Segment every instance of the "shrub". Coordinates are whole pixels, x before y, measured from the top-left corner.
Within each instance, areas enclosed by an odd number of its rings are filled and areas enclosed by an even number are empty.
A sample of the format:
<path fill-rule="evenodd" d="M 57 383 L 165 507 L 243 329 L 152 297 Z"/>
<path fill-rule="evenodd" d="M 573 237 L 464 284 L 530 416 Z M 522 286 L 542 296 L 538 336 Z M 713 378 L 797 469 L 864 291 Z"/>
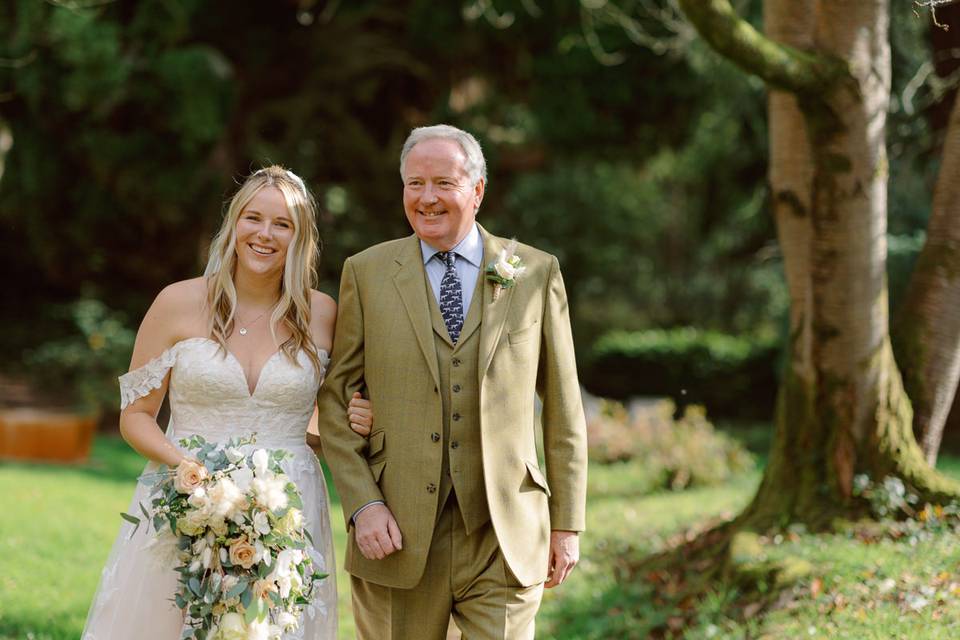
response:
<path fill-rule="evenodd" d="M 112 311 L 99 301 L 87 299 L 75 302 L 68 309 L 75 328 L 72 335 L 62 339 L 50 341 L 27 353 L 26 362 L 42 393 L 57 390 L 57 395 L 85 413 L 100 415 L 117 412 L 119 397 L 117 377 L 127 371 L 136 333 L 126 325 L 121 315 Z"/>
<path fill-rule="evenodd" d="M 666 396 L 674 399 L 681 408 L 691 404 L 701 404 L 714 416 L 738 418 L 769 418 L 772 413 L 777 390 L 777 372 L 780 350 L 776 337 L 736 336 L 690 328 L 629 332 L 617 331 L 606 334 L 595 343 L 585 369 L 584 384 L 592 393 L 621 400 L 636 396 Z"/>
<path fill-rule="evenodd" d="M 693 486 L 713 485 L 727 480 L 732 476 L 754 467 L 753 458 L 739 442 L 714 429 L 701 406 L 687 406 L 680 420 L 674 420 L 675 404 L 667 398 L 634 404 L 632 411 L 627 411 L 622 404 L 608 400 L 601 401 L 597 410 L 592 412 L 588 420 L 588 455 L 592 461 L 606 464 L 627 461 L 633 461 L 643 465 L 658 479 L 657 486 L 677 490 Z"/>

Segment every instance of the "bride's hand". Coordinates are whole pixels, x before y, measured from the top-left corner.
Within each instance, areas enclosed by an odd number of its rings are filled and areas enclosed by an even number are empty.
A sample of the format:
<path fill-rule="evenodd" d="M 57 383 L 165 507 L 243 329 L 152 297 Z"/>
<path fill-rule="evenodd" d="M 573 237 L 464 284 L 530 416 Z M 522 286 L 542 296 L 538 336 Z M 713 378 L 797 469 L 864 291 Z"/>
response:
<path fill-rule="evenodd" d="M 374 417 L 372 405 L 370 400 L 363 398 L 359 392 L 355 392 L 349 403 L 347 410 L 348 419 L 351 427 L 358 434 L 365 437 L 369 435 L 372 430 Z"/>

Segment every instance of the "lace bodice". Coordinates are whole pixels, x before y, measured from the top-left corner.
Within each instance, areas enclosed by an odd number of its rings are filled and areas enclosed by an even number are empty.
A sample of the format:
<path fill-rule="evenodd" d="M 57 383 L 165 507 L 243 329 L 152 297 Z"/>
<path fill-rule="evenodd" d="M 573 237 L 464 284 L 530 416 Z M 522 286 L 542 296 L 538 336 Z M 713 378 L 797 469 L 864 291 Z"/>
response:
<path fill-rule="evenodd" d="M 242 366 L 232 353 L 221 350 L 218 343 L 204 336 L 181 340 L 142 367 L 120 377 L 121 409 L 160 386 L 167 372 L 171 372 L 168 390 L 171 410 L 171 421 L 167 436 L 185 437 L 198 434 L 209 440 L 219 441 L 256 432 L 258 445 L 289 446 L 304 445 L 305 432 L 313 411 L 316 394 L 324 373 L 323 369 L 317 372 L 304 351 L 298 353 L 298 366 L 280 351 L 272 355 L 262 367 L 254 392 L 250 394 Z M 329 363 L 326 352 L 320 350 L 322 367 Z"/>

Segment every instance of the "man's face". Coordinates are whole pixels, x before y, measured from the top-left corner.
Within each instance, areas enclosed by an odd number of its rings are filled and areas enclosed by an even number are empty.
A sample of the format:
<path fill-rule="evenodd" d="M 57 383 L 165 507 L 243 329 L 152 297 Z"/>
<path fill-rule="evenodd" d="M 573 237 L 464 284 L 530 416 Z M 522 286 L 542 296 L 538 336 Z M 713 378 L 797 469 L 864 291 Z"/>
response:
<path fill-rule="evenodd" d="M 403 169 L 404 188 L 403 195 L 404 210 L 408 221 L 418 237 L 434 248 L 440 250 L 450 250 L 465 237 L 474 223 L 477 209 L 482 199 L 484 187 L 482 179 L 473 185 L 464 168 L 466 158 L 461 148 L 455 141 L 446 139 L 429 139 L 417 143 L 407 155 Z"/>

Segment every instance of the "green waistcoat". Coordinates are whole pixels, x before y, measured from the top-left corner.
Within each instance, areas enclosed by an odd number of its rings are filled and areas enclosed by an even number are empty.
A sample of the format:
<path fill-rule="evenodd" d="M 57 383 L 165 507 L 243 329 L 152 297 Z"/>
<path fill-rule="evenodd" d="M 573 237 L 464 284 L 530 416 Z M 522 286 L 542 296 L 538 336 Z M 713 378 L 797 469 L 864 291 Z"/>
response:
<path fill-rule="evenodd" d="M 478 366 L 480 326 L 482 319 L 482 282 L 479 282 L 467 313 L 458 343 L 453 346 L 432 290 L 427 282 L 433 332 L 439 372 L 443 422 L 442 429 L 443 454 L 437 518 L 442 510 L 451 491 L 455 493 L 468 536 L 490 519 L 483 475 L 479 410 Z"/>

